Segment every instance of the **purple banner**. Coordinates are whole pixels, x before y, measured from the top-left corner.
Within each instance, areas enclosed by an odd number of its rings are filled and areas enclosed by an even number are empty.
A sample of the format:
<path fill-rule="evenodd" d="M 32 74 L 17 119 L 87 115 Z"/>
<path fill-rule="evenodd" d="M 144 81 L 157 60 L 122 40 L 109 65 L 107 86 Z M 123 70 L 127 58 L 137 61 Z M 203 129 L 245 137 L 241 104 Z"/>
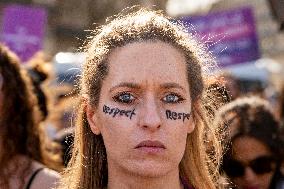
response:
<path fill-rule="evenodd" d="M 196 34 L 199 39 L 207 44 L 209 50 L 215 55 L 220 66 L 226 66 L 236 64 L 244 63 L 258 59 L 260 55 L 254 19 L 252 9 L 249 7 L 246 7 L 237 9 L 220 12 L 213 13 L 203 16 L 184 17 L 180 19 L 188 28 L 189 32 Z"/>
<path fill-rule="evenodd" d="M 1 41 L 4 43 L 20 57 L 22 61 L 26 61 L 38 51 L 42 49 L 43 42 L 44 32 L 47 16 L 45 9 L 37 7 L 17 5 L 11 5 L 4 8 L 3 21 L 1 35 Z"/>

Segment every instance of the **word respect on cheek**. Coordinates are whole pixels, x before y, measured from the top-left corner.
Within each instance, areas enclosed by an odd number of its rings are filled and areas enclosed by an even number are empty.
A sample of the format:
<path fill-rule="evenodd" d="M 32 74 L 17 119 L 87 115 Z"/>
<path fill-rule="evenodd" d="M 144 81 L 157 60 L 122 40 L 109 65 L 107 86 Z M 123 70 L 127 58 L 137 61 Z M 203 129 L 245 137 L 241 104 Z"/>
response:
<path fill-rule="evenodd" d="M 129 117 L 131 119 L 133 115 L 136 115 L 134 111 L 135 111 L 135 109 L 131 110 L 122 110 L 118 108 L 111 108 L 105 105 L 103 107 L 103 112 L 106 114 L 112 115 L 112 117 L 116 117 L 117 115 Z"/>
<path fill-rule="evenodd" d="M 184 123 L 184 120 L 187 119 L 189 120 L 190 116 L 190 113 L 178 113 L 170 110 L 166 110 L 166 118 L 169 119 L 173 120 L 182 119 Z"/>

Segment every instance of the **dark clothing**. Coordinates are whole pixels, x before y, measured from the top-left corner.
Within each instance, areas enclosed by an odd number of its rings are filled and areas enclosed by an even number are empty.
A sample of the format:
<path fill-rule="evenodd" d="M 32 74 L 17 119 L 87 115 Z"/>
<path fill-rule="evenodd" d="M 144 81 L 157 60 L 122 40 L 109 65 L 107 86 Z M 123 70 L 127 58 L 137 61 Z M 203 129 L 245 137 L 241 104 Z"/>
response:
<path fill-rule="evenodd" d="M 31 176 L 25 188 L 26 189 L 30 189 L 31 186 L 34 179 L 39 172 L 44 169 L 44 167 L 40 167 L 42 168 L 39 168 L 35 171 L 34 172 Z"/>

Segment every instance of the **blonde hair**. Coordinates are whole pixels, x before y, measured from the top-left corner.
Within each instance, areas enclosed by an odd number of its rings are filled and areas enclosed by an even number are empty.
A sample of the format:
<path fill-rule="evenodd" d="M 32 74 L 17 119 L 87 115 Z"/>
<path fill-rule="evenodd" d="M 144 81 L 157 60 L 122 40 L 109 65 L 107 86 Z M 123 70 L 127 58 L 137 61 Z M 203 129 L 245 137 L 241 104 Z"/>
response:
<path fill-rule="evenodd" d="M 191 34 L 187 33 L 181 25 L 172 22 L 160 12 L 143 9 L 140 9 L 126 14 L 127 15 L 120 15 L 96 31 L 86 47 L 87 60 L 83 67 L 83 71 L 80 86 L 81 96 L 80 106 L 78 110 L 75 134 L 75 140 L 72 158 L 68 168 L 65 172 L 62 180 L 60 188 L 103 188 L 107 186 L 108 179 L 106 154 L 104 143 L 101 135 L 94 135 L 91 130 L 88 122 L 86 118 L 85 103 L 88 103 L 94 107 L 98 107 L 101 85 L 103 80 L 108 73 L 108 57 L 112 50 L 130 43 L 136 42 L 153 41 L 161 41 L 170 44 L 179 50 L 185 55 L 187 63 L 187 73 L 189 85 L 191 93 L 193 116 L 196 126 L 195 130 L 187 136 L 187 143 L 185 153 L 179 167 L 180 171 L 180 176 L 194 187 L 199 188 L 214 189 L 223 187 L 219 183 L 220 176 L 218 171 L 221 154 L 220 142 L 213 128 L 208 125 L 208 116 L 203 103 L 203 98 L 207 96 L 203 94 L 206 77 L 204 73 L 204 65 L 211 65 L 215 63 L 202 45 L 197 42 Z M 87 96 L 88 102 L 85 102 L 83 96 Z"/>

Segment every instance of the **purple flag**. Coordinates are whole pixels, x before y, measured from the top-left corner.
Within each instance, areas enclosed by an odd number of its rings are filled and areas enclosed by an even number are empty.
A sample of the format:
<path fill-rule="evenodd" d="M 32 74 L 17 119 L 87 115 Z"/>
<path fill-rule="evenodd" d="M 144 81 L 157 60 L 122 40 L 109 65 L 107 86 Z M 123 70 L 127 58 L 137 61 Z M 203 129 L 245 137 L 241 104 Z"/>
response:
<path fill-rule="evenodd" d="M 212 52 L 215 56 L 220 66 L 226 66 L 236 64 L 244 63 L 258 59 L 260 55 L 257 36 L 253 14 L 251 7 L 244 7 L 220 12 L 210 13 L 204 16 L 200 16 L 186 17 L 180 19 L 187 25 L 190 32 L 196 33 L 200 40 L 208 44 L 208 50 Z"/>
<path fill-rule="evenodd" d="M 20 57 L 22 61 L 26 61 L 38 51 L 42 49 L 44 33 L 44 28 L 46 23 L 47 15 L 45 9 L 38 7 L 18 5 L 11 5 L 4 8 L 3 21 L 1 36 L 1 41 L 8 46 L 12 50 Z"/>

